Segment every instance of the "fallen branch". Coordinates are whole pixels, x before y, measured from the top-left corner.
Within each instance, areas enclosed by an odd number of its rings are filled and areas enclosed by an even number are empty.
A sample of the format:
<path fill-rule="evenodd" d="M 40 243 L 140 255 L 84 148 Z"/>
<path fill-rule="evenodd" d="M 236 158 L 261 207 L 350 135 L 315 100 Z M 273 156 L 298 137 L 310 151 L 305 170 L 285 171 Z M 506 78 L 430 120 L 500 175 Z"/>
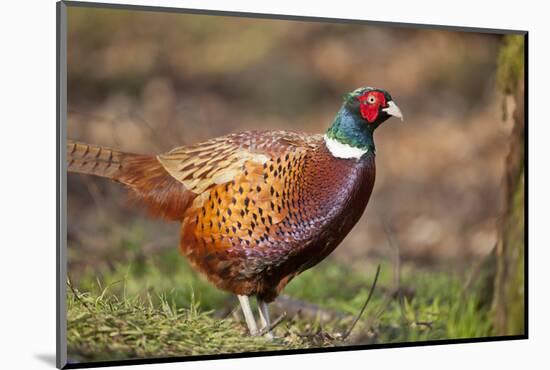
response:
<path fill-rule="evenodd" d="M 284 313 L 277 318 L 277 319 L 273 321 L 269 327 L 265 327 L 259 331 L 258 336 L 262 336 L 271 331 L 276 327 L 285 319 L 287 315 L 285 311 Z"/>
<path fill-rule="evenodd" d="M 335 320 L 343 320 L 347 318 L 351 318 L 351 316 L 343 312 L 339 311 L 320 307 L 316 304 L 301 300 L 289 297 L 285 295 L 280 295 L 271 305 L 273 313 L 287 313 L 289 317 L 294 317 L 299 316 L 311 321 L 319 320 L 319 322 L 329 322 Z"/>

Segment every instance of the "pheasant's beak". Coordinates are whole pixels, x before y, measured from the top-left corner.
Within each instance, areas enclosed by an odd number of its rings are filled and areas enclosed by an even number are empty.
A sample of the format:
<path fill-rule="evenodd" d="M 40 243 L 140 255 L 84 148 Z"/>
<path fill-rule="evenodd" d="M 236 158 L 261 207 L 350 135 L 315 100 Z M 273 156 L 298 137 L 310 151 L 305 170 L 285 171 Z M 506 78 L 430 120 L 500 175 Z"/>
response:
<path fill-rule="evenodd" d="M 403 121 L 403 116 L 400 109 L 399 108 L 393 101 L 389 101 L 388 103 L 388 107 L 381 109 L 388 114 L 396 117 L 399 118 Z"/>

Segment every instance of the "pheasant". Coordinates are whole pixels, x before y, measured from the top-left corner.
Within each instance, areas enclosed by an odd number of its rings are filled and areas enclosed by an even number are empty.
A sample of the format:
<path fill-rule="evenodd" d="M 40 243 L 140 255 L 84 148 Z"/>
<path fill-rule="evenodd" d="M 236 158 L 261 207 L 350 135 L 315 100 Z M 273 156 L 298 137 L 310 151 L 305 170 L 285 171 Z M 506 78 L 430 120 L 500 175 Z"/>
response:
<path fill-rule="evenodd" d="M 378 126 L 392 116 L 403 119 L 401 111 L 386 91 L 365 86 L 347 94 L 332 124 L 324 135 L 287 131 L 249 131 L 235 133 L 187 146 L 178 147 L 164 154 L 150 155 L 127 153 L 100 146 L 67 141 L 67 171 L 104 177 L 125 185 L 154 216 L 181 222 L 179 248 L 190 264 L 218 288 L 237 295 L 251 336 L 260 333 L 248 298 L 254 295 L 257 299 L 260 322 L 267 336 L 272 336 L 268 306 L 294 277 L 317 264 L 330 254 L 351 230 L 365 210 L 375 182 L 375 147 L 372 134 Z"/>

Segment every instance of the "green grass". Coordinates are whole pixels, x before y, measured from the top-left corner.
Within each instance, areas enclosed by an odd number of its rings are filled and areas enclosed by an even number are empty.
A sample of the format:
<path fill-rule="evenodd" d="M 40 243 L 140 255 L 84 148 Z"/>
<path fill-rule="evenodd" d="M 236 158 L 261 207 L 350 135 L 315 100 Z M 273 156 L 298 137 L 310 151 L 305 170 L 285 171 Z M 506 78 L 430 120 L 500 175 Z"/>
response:
<path fill-rule="evenodd" d="M 420 270 L 406 265 L 401 270 L 401 288 L 408 293 L 401 299 L 391 297 L 392 267 L 383 263 L 379 280 L 371 301 L 352 334 L 345 342 L 339 339 L 366 300 L 374 277 L 374 267 L 364 272 L 355 271 L 330 259 L 304 273 L 290 283 L 284 293 L 294 298 L 316 304 L 321 308 L 345 313 L 349 317 L 325 322 L 297 317 L 288 317 L 274 330 L 279 339 L 272 342 L 246 336 L 246 327 L 236 315 L 227 315 L 237 304 L 231 295 L 217 290 L 195 273 L 177 251 L 166 251 L 147 258 L 136 258 L 129 263 L 81 271 L 72 280 L 78 298 L 70 288 L 68 295 L 68 346 L 70 359 L 89 360 L 177 356 L 341 345 L 364 343 L 393 343 L 458 338 L 481 337 L 491 335 L 491 327 L 487 309 L 482 306 L 478 295 L 470 292 L 463 293 L 463 277 L 455 273 Z"/>
<path fill-rule="evenodd" d="M 223 319 L 215 319 L 206 311 L 201 311 L 193 304 L 187 308 L 178 308 L 175 303 L 161 297 L 157 306 L 150 300 L 146 302 L 138 298 L 122 300 L 108 293 L 107 288 L 101 295 L 95 296 L 88 293 L 70 294 L 68 298 L 68 335 L 69 357 L 71 361 L 92 360 L 107 360 L 152 357 L 183 356 L 218 353 L 225 353 L 280 349 L 283 345 L 263 339 L 246 336 L 242 326 L 231 320 Z"/>

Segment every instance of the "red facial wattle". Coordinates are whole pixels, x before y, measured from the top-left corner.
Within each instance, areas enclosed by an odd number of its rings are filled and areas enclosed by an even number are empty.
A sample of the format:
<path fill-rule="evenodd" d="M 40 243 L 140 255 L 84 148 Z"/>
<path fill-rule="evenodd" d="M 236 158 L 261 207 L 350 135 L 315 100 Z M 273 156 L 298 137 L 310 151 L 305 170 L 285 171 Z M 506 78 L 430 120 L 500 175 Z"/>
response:
<path fill-rule="evenodd" d="M 360 112 L 362 117 L 370 123 L 374 123 L 378 117 L 381 105 L 382 107 L 386 106 L 386 100 L 384 94 L 380 92 L 376 91 L 371 91 L 359 97 L 360 105 Z"/>

